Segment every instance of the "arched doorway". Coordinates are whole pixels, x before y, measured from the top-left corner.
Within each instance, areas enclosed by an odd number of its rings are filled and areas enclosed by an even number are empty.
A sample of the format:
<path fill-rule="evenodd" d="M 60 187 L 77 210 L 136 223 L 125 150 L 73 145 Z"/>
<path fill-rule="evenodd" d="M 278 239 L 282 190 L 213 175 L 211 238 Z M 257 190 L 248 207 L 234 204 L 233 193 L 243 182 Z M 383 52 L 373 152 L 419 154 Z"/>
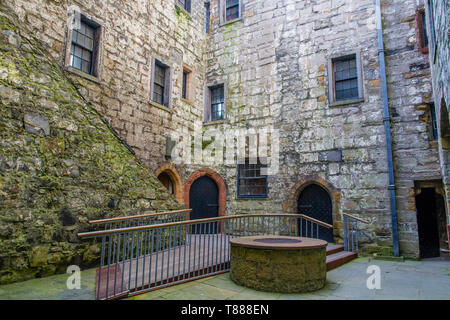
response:
<path fill-rule="evenodd" d="M 170 194 L 174 195 L 175 189 L 174 184 L 172 180 L 169 175 L 165 172 L 163 172 L 156 178 L 161 181 L 166 188 Z"/>
<path fill-rule="evenodd" d="M 328 192 L 320 186 L 316 184 L 310 184 L 303 189 L 298 197 L 297 206 L 298 212 L 315 219 L 319 220 L 328 224 L 333 225 L 333 207 L 331 198 Z M 334 241 L 333 230 L 319 225 L 319 235 L 320 239 L 333 243 Z"/>
<path fill-rule="evenodd" d="M 193 220 L 219 217 L 218 216 L 218 210 L 219 206 L 218 201 L 219 197 L 218 188 L 215 182 L 207 176 L 202 176 L 193 183 L 190 190 L 189 198 L 189 202 L 192 210 L 190 218 Z M 203 234 L 208 233 L 217 233 L 217 223 L 209 223 L 207 224 L 203 224 L 196 226 L 194 225 L 191 229 L 191 233 L 199 233 Z"/>
<path fill-rule="evenodd" d="M 184 200 L 187 208 L 191 208 L 192 210 L 190 218 L 191 220 L 211 217 L 225 216 L 226 196 L 226 186 L 224 181 L 219 174 L 210 169 L 201 169 L 191 174 L 186 181 L 184 189 Z M 212 230 L 216 231 L 217 229 Z"/>
<path fill-rule="evenodd" d="M 182 203 L 184 199 L 183 194 L 183 189 L 180 176 L 174 166 L 170 164 L 165 164 L 156 170 L 155 174 L 158 179 L 166 188 L 170 194 L 172 194 L 179 203 Z"/>

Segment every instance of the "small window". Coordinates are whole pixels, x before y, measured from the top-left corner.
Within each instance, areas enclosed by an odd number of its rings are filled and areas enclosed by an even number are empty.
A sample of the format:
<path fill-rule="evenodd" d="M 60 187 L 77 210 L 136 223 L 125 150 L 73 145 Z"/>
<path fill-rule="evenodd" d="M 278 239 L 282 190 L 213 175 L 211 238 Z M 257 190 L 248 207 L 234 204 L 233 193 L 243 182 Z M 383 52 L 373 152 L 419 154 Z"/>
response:
<path fill-rule="evenodd" d="M 241 18 L 242 6 L 242 0 L 221 0 L 220 11 L 220 20 L 221 24 L 224 24 L 228 22 L 232 22 Z"/>
<path fill-rule="evenodd" d="M 267 198 L 268 194 L 267 175 L 267 165 L 261 163 L 259 159 L 256 163 L 250 163 L 250 159 L 246 158 L 244 164 L 238 164 L 238 191 L 237 189 L 238 198 Z"/>
<path fill-rule="evenodd" d="M 226 0 L 226 21 L 230 21 L 239 18 L 239 1 L 241 0 Z"/>
<path fill-rule="evenodd" d="M 183 71 L 182 88 L 182 98 L 187 100 L 187 87 L 188 73 L 187 71 Z"/>
<path fill-rule="evenodd" d="M 156 103 L 164 106 L 169 107 L 170 95 L 170 68 L 166 65 L 160 61 L 154 58 L 152 84 L 152 101 L 156 102 Z"/>
<path fill-rule="evenodd" d="M 99 46 L 100 26 L 82 16 L 79 28 L 71 30 L 71 41 L 69 45 L 70 49 L 68 59 L 68 66 L 89 75 L 97 76 L 98 74 L 97 66 Z"/>
<path fill-rule="evenodd" d="M 430 103 L 429 105 L 430 109 L 430 113 L 431 119 L 430 118 L 431 126 L 431 136 L 433 140 L 438 140 L 438 131 L 436 115 L 435 111 L 435 107 L 434 103 Z"/>
<path fill-rule="evenodd" d="M 330 85 L 330 103 L 337 103 L 358 100 L 363 98 L 362 89 L 362 80 L 360 60 L 360 54 L 352 54 L 345 56 L 331 59 L 329 67 Z"/>
<path fill-rule="evenodd" d="M 221 86 L 217 86 L 210 89 L 211 91 L 211 121 L 223 120 L 224 118 L 224 87 L 222 84 Z"/>
<path fill-rule="evenodd" d="M 178 5 L 184 9 L 188 12 L 190 13 L 191 11 L 191 0 L 177 0 Z"/>
<path fill-rule="evenodd" d="M 431 54 L 432 58 L 432 62 L 434 63 L 435 59 L 434 60 L 435 50 L 435 46 L 436 42 L 435 38 L 434 19 L 434 11 L 433 4 L 432 0 L 428 0 L 428 17 L 429 18 L 424 21 L 428 20 L 429 32 L 429 37 L 430 41 L 429 45 L 430 49 L 429 50 Z"/>
<path fill-rule="evenodd" d="M 417 10 L 416 15 L 416 24 L 417 44 L 420 51 L 421 52 L 425 54 L 429 52 L 428 43 L 428 36 L 425 9 L 423 8 Z"/>
<path fill-rule="evenodd" d="M 205 33 L 207 34 L 209 33 L 210 25 L 210 13 L 211 15 L 210 6 L 210 2 L 206 2 L 204 3 L 205 7 Z"/>

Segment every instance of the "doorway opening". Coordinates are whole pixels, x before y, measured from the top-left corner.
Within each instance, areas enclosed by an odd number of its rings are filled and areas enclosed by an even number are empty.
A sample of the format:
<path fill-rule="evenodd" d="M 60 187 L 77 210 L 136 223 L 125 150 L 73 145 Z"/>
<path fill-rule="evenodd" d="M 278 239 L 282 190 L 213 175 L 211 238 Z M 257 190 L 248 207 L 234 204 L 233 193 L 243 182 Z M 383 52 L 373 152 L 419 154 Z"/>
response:
<path fill-rule="evenodd" d="M 419 241 L 419 245 L 420 259 L 439 257 L 442 251 L 448 246 L 448 242 L 446 228 L 446 221 L 445 204 L 443 196 L 437 191 L 438 189 L 434 187 L 422 187 L 416 196 L 417 222 Z"/>

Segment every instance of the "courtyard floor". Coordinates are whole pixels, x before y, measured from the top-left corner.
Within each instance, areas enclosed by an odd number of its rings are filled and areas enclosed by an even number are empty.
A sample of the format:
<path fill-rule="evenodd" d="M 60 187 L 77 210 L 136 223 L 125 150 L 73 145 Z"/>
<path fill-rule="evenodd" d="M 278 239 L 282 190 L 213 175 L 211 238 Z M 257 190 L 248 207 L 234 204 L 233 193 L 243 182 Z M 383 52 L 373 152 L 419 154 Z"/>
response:
<path fill-rule="evenodd" d="M 450 300 L 450 260 L 441 258 L 418 261 L 396 261 L 376 260 L 365 258 L 359 258 L 327 273 L 327 285 L 321 290 L 312 293 L 302 294 L 284 294 L 260 292 L 239 286 L 232 282 L 228 273 L 182 284 L 131 297 L 130 300 L 241 300 L 321 300 L 364 299 L 394 300 L 399 299 L 415 299 L 426 300 L 431 299 Z M 81 289 L 68 290 L 66 284 L 69 275 L 64 274 L 7 285 L 0 286 L 0 300 L 92 300 L 95 296 L 95 269 L 90 269 L 81 272 Z M 367 268 L 372 265 L 379 266 L 381 273 L 381 288 L 369 290 L 366 285 L 367 279 L 372 273 L 367 273 Z"/>

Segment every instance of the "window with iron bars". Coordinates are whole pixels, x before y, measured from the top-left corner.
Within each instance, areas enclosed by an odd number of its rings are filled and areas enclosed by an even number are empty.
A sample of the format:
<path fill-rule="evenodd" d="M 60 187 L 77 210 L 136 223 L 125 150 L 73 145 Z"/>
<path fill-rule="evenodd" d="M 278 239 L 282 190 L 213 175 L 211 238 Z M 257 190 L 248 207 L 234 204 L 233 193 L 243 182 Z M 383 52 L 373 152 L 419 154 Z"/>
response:
<path fill-rule="evenodd" d="M 238 173 L 237 190 L 237 194 L 238 198 L 267 198 L 268 194 L 268 186 L 267 169 L 267 165 L 262 163 L 259 159 L 254 163 L 250 163 L 250 159 L 247 158 L 243 164 L 238 164 Z"/>

